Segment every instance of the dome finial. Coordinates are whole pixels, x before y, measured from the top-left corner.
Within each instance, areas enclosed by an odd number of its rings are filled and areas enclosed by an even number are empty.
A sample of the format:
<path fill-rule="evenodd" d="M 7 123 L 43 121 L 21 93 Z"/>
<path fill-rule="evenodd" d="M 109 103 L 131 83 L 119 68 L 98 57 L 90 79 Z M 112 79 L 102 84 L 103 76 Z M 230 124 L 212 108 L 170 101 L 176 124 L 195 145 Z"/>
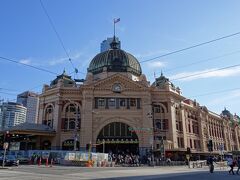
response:
<path fill-rule="evenodd" d="M 112 49 L 118 49 L 118 41 L 117 43 L 116 38 L 114 34 L 113 40 L 110 45 Z"/>
<path fill-rule="evenodd" d="M 62 74 L 66 74 L 66 72 L 65 67 Z"/>

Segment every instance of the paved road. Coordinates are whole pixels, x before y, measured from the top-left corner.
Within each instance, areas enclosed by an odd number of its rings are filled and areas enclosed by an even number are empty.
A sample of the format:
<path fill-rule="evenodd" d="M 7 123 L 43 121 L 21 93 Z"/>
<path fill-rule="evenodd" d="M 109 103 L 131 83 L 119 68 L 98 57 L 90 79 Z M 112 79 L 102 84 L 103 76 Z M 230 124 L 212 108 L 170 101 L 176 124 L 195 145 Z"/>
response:
<path fill-rule="evenodd" d="M 134 180 L 149 179 L 172 180 L 176 180 L 174 179 L 183 180 L 231 180 L 240 179 L 240 175 L 228 175 L 227 170 L 222 170 L 216 169 L 216 171 L 212 174 L 209 173 L 207 168 L 195 169 L 189 169 L 186 167 L 135 167 L 123 168 L 119 167 L 115 168 L 91 168 L 71 167 L 57 166 L 50 168 L 43 166 L 40 167 L 36 166 L 20 166 L 19 168 L 15 167 L 8 169 L 0 169 L 0 180 L 68 180 L 91 179 L 111 179 L 120 180 L 127 179 Z"/>

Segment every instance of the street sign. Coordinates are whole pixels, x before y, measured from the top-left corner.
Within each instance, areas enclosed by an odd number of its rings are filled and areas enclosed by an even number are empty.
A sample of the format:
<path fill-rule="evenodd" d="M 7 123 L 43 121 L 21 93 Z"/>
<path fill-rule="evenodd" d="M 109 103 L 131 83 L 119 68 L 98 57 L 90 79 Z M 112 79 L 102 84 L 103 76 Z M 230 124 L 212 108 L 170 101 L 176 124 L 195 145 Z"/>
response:
<path fill-rule="evenodd" d="M 9 143 L 7 142 L 5 142 L 3 146 L 4 149 L 8 149 Z"/>
<path fill-rule="evenodd" d="M 220 150 L 219 154 L 222 155 L 224 154 L 224 146 L 225 145 L 221 144 L 219 146 L 219 152 Z"/>
<path fill-rule="evenodd" d="M 222 151 L 224 150 L 224 145 L 222 144 L 219 145 L 219 150 Z"/>

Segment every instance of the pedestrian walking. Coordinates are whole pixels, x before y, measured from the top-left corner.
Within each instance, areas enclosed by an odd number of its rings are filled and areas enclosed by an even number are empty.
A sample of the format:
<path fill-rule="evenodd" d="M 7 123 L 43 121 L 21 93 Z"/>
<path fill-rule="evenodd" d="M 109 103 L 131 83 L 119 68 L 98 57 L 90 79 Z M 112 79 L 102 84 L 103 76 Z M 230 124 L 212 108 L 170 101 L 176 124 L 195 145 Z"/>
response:
<path fill-rule="evenodd" d="M 239 174 L 240 166 L 240 157 L 239 156 L 237 160 L 237 164 L 238 170 L 237 168 L 236 174 Z"/>
<path fill-rule="evenodd" d="M 232 173 L 234 176 L 233 166 L 234 168 L 234 163 L 232 158 L 230 156 L 227 160 L 227 164 L 230 168 L 229 173 L 230 175 Z"/>
<path fill-rule="evenodd" d="M 209 169 L 210 173 L 213 173 L 214 169 L 214 165 L 213 164 L 214 160 L 212 156 L 211 155 L 208 159 Z"/>

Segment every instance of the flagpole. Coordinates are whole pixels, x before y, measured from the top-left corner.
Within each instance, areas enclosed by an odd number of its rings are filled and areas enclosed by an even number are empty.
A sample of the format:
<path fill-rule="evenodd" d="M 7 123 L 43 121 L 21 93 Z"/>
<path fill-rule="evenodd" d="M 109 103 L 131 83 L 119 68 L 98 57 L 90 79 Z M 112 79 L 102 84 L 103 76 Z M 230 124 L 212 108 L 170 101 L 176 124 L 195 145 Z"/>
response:
<path fill-rule="evenodd" d="M 113 21 L 114 23 L 114 38 L 115 36 L 115 17 Z"/>

